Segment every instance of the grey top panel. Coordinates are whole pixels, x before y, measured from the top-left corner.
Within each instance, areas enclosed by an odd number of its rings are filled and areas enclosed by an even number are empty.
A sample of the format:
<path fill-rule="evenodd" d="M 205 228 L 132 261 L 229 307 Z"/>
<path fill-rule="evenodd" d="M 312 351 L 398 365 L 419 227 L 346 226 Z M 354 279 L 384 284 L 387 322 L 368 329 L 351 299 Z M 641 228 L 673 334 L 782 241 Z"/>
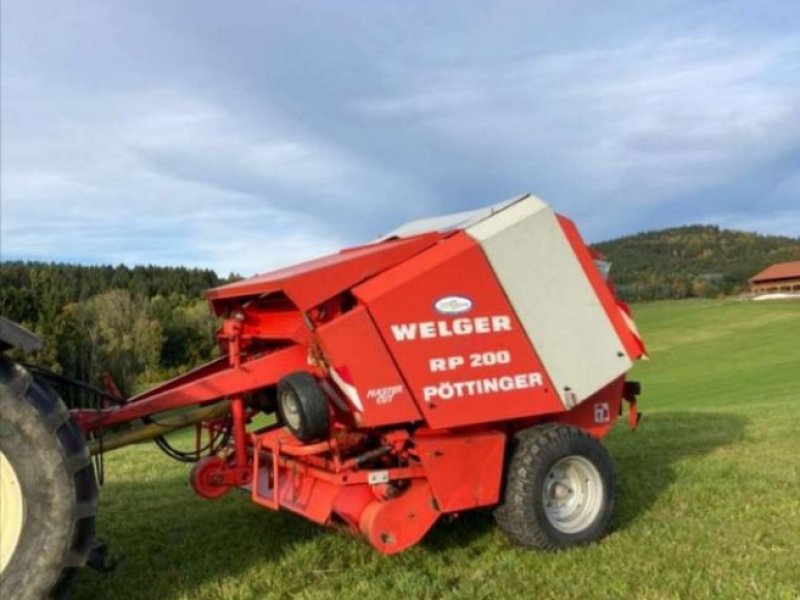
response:
<path fill-rule="evenodd" d="M 412 221 L 407 223 L 380 237 L 378 241 L 396 238 L 404 238 L 428 232 L 446 232 L 461 229 L 465 229 L 480 222 L 507 207 L 528 197 L 529 193 L 479 209 Z"/>

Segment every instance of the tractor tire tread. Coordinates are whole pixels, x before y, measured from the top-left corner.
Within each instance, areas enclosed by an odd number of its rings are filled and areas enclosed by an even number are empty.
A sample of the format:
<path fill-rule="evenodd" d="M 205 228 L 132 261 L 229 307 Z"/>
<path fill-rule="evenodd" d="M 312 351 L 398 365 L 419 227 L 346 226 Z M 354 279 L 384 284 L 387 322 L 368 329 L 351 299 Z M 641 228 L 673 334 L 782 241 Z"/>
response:
<path fill-rule="evenodd" d="M 85 565 L 93 540 L 98 491 L 93 468 L 83 434 L 72 418 L 64 403 L 52 389 L 20 366 L 0 357 L 0 415 L 15 427 L 15 439 L 27 452 L 16 451 L 15 446 L 8 443 L 3 452 L 16 458 L 15 469 L 22 468 L 19 474 L 25 495 L 25 502 L 35 507 L 27 509 L 42 511 L 35 517 L 43 531 L 33 531 L 26 520 L 17 549 L 0 578 L 0 597 L 21 600 L 37 600 L 41 598 L 66 598 L 78 568 Z"/>

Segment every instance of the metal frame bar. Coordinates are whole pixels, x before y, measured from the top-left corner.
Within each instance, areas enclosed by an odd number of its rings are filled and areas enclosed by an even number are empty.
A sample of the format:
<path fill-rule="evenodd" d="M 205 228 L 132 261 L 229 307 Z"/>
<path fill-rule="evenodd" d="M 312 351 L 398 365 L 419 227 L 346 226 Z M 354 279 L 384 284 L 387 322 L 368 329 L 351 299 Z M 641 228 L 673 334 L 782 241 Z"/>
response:
<path fill-rule="evenodd" d="M 73 411 L 73 416 L 85 432 L 92 432 L 102 428 L 132 421 L 161 412 L 203 403 L 227 397 L 240 397 L 245 393 L 275 384 L 280 377 L 289 372 L 307 367 L 307 349 L 295 345 L 244 361 L 235 366 L 223 367 L 219 359 L 211 362 L 185 376 L 169 382 L 132 399 L 122 406 L 99 411 L 87 410 Z M 234 431 L 241 430 L 238 423 L 234 423 Z M 245 416 L 241 410 L 242 421 Z"/>

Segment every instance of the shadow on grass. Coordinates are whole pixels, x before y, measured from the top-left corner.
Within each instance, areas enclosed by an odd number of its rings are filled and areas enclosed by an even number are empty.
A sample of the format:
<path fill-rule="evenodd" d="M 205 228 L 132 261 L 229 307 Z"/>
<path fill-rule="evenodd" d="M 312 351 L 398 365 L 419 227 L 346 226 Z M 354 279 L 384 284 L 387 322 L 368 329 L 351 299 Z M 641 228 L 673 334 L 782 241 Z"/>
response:
<path fill-rule="evenodd" d="M 214 501 L 203 501 L 189 491 L 185 478 L 170 477 L 154 481 L 111 483 L 102 490 L 96 535 L 108 542 L 110 554 L 121 556 L 122 560 L 114 571 L 103 575 L 81 568 L 71 600 L 104 598 L 127 599 L 179 598 L 194 597 L 196 590 L 224 586 L 224 579 L 237 576 L 253 566 L 278 560 L 293 547 L 309 542 L 328 531 L 287 512 L 273 512 L 253 504 L 245 493 L 234 490 L 221 499 Z"/>
<path fill-rule="evenodd" d="M 116 571 L 104 577 L 82 569 L 73 599 L 102 598 L 165 598 L 194 597 L 194 592 L 201 588 L 212 594 L 217 584 L 223 597 L 224 579 L 238 576 L 254 566 L 279 560 L 296 546 L 311 543 L 320 536 L 337 535 L 287 512 L 274 513 L 252 504 L 245 494 L 234 492 L 215 502 L 200 501 L 188 490 L 185 478 L 171 475 L 152 481 L 129 481 L 109 483 L 101 494 L 98 534 L 109 542 L 112 553 L 122 553 L 126 558 Z M 615 461 L 621 487 L 613 528 L 619 532 L 645 516 L 649 509 L 677 479 L 677 464 L 683 461 L 700 459 L 719 448 L 736 443 L 743 438 L 746 420 L 734 414 L 688 412 L 659 412 L 647 415 L 638 431 L 630 432 L 621 425 L 608 437 L 607 446 Z M 425 548 L 436 553 L 463 547 L 477 554 L 487 551 L 486 539 L 495 528 L 490 510 L 468 511 L 450 523 L 444 518 L 422 542 Z"/>
<path fill-rule="evenodd" d="M 621 422 L 605 443 L 615 462 L 619 488 L 618 498 L 612 530 L 621 531 L 646 514 L 649 509 L 677 478 L 675 465 L 685 460 L 699 459 L 719 448 L 734 444 L 743 438 L 747 419 L 730 413 L 678 412 L 659 412 L 645 415 L 638 429 L 632 432 Z M 422 542 L 429 548 L 435 551 L 467 545 L 491 531 L 495 526 L 491 510 L 480 510 L 466 513 L 451 523 L 442 522 Z"/>
<path fill-rule="evenodd" d="M 739 442 L 744 436 L 747 420 L 739 415 L 721 412 L 670 411 L 647 414 L 636 431 L 630 432 L 618 428 L 610 438 L 607 445 L 615 461 L 619 482 L 619 494 L 615 520 L 611 526 L 616 530 L 623 530 L 640 518 L 677 479 L 676 463 L 700 459 L 718 449 Z"/>

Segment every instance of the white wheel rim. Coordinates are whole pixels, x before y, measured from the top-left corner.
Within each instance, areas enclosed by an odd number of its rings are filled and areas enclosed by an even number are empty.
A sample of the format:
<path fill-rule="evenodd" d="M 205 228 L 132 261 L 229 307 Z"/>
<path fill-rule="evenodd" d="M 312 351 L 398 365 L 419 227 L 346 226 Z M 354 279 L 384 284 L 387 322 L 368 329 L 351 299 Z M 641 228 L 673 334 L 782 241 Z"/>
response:
<path fill-rule="evenodd" d="M 571 534 L 583 531 L 594 523 L 602 508 L 604 492 L 603 480 L 598 470 L 591 461 L 581 456 L 573 455 L 561 459 L 553 465 L 546 475 L 543 493 L 543 501 L 546 515 L 551 525 L 561 532 Z"/>
<path fill-rule="evenodd" d="M 0 453 L 0 573 L 4 572 L 16 549 L 20 539 L 23 527 L 25 510 L 24 499 L 18 477 L 12 465 L 1 450 Z"/>
<path fill-rule="evenodd" d="M 283 414 L 285 419 L 290 428 L 296 431 L 300 428 L 301 420 L 299 402 L 295 393 L 291 391 L 285 391 L 281 399 Z"/>

